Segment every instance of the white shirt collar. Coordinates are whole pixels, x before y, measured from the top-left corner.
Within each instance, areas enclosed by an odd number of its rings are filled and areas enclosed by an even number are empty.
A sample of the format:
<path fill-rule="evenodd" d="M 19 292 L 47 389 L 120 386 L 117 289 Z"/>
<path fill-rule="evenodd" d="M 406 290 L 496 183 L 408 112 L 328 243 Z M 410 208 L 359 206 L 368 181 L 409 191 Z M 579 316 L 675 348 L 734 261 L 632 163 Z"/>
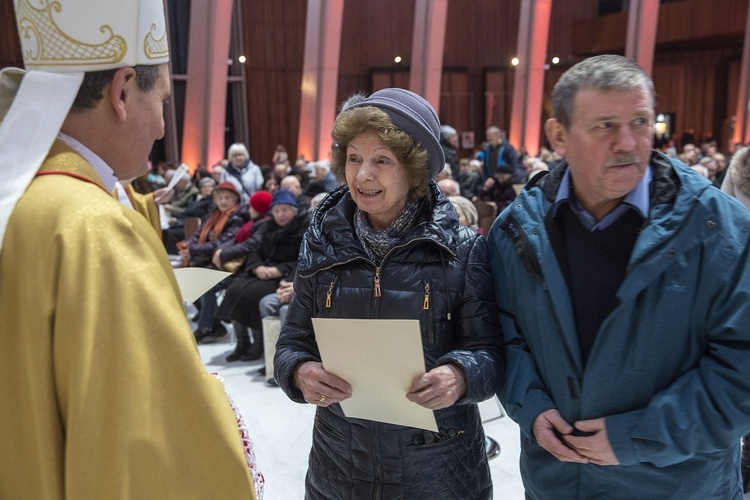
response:
<path fill-rule="evenodd" d="M 77 140 L 61 132 L 58 132 L 57 138 L 64 142 L 79 154 L 92 166 L 103 182 L 107 191 L 111 193 L 115 187 L 115 184 L 118 180 L 110 166 L 94 152 Z"/>

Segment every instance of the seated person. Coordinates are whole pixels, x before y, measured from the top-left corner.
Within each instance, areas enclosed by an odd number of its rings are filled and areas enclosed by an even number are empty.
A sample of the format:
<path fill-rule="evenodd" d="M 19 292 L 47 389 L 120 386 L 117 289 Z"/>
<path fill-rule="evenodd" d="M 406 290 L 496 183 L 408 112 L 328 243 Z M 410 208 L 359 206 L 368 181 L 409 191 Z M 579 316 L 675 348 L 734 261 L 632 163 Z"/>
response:
<path fill-rule="evenodd" d="M 271 203 L 272 219 L 261 224 L 251 239 L 251 250 L 246 263 L 229 284 L 223 301 L 217 312 L 217 317 L 227 321 L 232 321 L 237 339 L 237 345 L 234 351 L 227 357 L 227 361 L 258 359 L 262 354 L 262 320 L 259 308 L 259 301 L 265 296 L 276 291 L 282 279 L 291 280 L 295 271 L 302 237 L 309 225 L 308 217 L 298 214 L 298 205 L 293 193 L 281 188 L 275 194 Z M 253 336 L 251 343 L 247 327 L 251 329 Z"/>
<path fill-rule="evenodd" d="M 503 164 L 497 166 L 497 171 L 489 178 L 485 181 L 481 191 L 478 196 L 480 200 L 496 202 L 497 207 L 497 214 L 501 213 L 516 197 L 516 193 L 513 187 L 515 176 L 515 169 L 510 165 Z"/>
<path fill-rule="evenodd" d="M 251 238 L 255 230 L 265 221 L 271 218 L 269 212 L 272 199 L 272 194 L 262 190 L 256 192 L 250 197 L 249 210 L 250 220 L 243 225 L 232 240 L 222 245 L 214 251 L 212 258 L 213 265 L 218 269 L 236 273 L 246 260 L 252 246 L 254 242 Z"/>
<path fill-rule="evenodd" d="M 322 160 L 312 164 L 312 170 L 309 174 L 309 184 L 305 189 L 304 194 L 309 198 L 311 198 L 318 194 L 323 192 L 327 193 L 333 191 L 339 184 L 335 176 L 331 171 L 330 166 L 330 162 L 327 160 Z"/>
<path fill-rule="evenodd" d="M 216 248 L 223 243 L 231 241 L 244 223 L 243 219 L 238 212 L 241 197 L 235 186 L 229 182 L 223 182 L 214 190 L 214 200 L 217 207 L 202 224 L 201 229 L 185 242 L 178 243 L 179 253 L 183 261 L 183 265 L 194 267 L 204 267 L 213 268 L 211 258 Z M 221 283 L 202 295 L 199 302 L 198 328 L 193 332 L 197 342 L 211 338 L 221 337 L 227 331 L 215 317 L 217 305 L 216 293 L 221 287 Z"/>
<path fill-rule="evenodd" d="M 170 218 L 169 227 L 164 230 L 162 238 L 169 254 L 178 254 L 176 244 L 185 238 L 185 231 L 184 222 L 185 218 L 197 217 L 203 220 L 212 212 L 216 209 L 213 199 L 213 195 L 216 183 L 211 177 L 200 179 L 198 188 L 199 192 L 196 198 L 188 204 L 180 218 L 174 217 Z"/>
<path fill-rule="evenodd" d="M 473 203 L 463 196 L 457 195 L 459 196 L 451 196 L 447 199 L 452 203 L 458 214 L 460 223 L 475 230 L 480 231 L 478 224 L 478 215 L 477 210 Z"/>

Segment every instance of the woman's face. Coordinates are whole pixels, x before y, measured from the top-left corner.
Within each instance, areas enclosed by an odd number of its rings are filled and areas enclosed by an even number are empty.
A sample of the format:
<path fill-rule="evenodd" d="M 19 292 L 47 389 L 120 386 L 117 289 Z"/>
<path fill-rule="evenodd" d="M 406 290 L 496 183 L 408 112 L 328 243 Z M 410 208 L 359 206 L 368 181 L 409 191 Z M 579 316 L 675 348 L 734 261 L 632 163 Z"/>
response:
<path fill-rule="evenodd" d="M 245 155 L 243 153 L 239 152 L 234 152 L 231 157 L 230 160 L 234 166 L 239 167 L 243 166 L 245 163 L 247 159 Z"/>
<path fill-rule="evenodd" d="M 367 132 L 356 137 L 348 144 L 345 172 L 347 183 L 354 201 L 361 210 L 366 213 L 371 227 L 378 229 L 385 229 L 393 223 L 404 209 L 406 205 L 410 188 L 410 180 L 406 169 L 391 149 L 386 146 L 374 132 Z"/>
<path fill-rule="evenodd" d="M 264 185 L 264 189 L 270 193 L 272 194 L 276 192 L 279 188 L 279 186 L 275 178 L 274 179 L 273 177 L 266 180 Z"/>
<path fill-rule="evenodd" d="M 238 204 L 237 196 L 230 191 L 222 189 L 220 190 L 214 190 L 214 201 L 221 212 L 224 212 L 232 208 Z"/>
<path fill-rule="evenodd" d="M 200 194 L 202 198 L 204 198 L 211 197 L 214 191 L 214 185 L 208 182 L 201 184 L 200 190 Z"/>
<path fill-rule="evenodd" d="M 273 206 L 271 210 L 274 220 L 278 226 L 286 226 L 294 218 L 297 213 L 297 208 L 291 205 L 281 203 Z"/>

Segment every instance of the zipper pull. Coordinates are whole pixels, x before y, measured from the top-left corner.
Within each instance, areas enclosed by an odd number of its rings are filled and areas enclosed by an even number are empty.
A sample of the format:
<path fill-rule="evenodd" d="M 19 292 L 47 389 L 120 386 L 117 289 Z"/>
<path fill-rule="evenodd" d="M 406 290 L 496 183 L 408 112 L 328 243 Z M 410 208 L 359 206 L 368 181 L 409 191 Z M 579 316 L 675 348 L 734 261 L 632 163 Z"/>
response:
<path fill-rule="evenodd" d="M 429 282 L 425 281 L 424 293 L 423 310 L 427 310 L 429 309 L 430 287 Z"/>
<path fill-rule="evenodd" d="M 377 267 L 376 270 L 374 278 L 374 297 L 381 297 L 380 280 L 380 267 Z"/>
<path fill-rule="evenodd" d="M 325 307 L 330 309 L 331 305 L 331 299 L 332 293 L 335 283 L 335 279 L 333 279 L 330 284 L 327 292 L 326 299 Z"/>

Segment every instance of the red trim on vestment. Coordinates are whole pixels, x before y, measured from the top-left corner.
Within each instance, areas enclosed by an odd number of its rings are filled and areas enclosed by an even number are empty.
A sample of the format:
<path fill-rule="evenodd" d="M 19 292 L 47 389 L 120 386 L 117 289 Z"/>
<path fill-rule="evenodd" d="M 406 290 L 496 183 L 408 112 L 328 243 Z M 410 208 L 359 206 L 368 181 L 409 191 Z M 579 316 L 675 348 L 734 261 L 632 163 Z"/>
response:
<path fill-rule="evenodd" d="M 55 170 L 51 170 L 47 171 L 42 171 L 36 173 L 35 177 L 46 175 L 63 175 L 71 177 L 85 182 L 90 183 L 98 187 L 111 196 L 111 193 L 107 192 L 107 190 L 92 180 L 83 176 L 71 172 Z"/>

